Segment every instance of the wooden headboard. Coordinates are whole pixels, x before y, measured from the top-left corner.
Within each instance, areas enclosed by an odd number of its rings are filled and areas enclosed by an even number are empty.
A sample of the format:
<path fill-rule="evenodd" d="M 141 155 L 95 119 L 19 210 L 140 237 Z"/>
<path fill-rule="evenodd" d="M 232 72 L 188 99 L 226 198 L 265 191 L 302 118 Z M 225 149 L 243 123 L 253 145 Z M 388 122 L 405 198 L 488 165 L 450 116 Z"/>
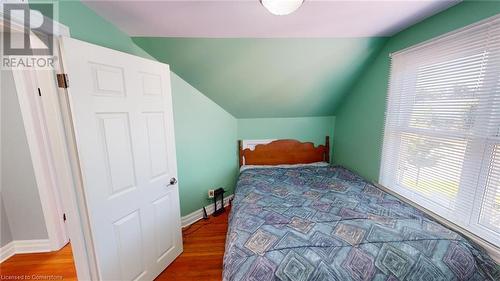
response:
<path fill-rule="evenodd" d="M 276 140 L 266 144 L 260 144 L 256 145 L 254 151 L 248 148 L 244 149 L 242 140 L 238 140 L 239 150 L 239 166 L 246 165 L 270 165 L 293 164 L 305 164 L 324 161 L 325 162 L 329 162 L 329 153 L 330 149 L 329 144 L 329 136 L 326 136 L 325 141 L 325 145 L 314 146 L 313 142 L 302 142 L 290 139 Z"/>

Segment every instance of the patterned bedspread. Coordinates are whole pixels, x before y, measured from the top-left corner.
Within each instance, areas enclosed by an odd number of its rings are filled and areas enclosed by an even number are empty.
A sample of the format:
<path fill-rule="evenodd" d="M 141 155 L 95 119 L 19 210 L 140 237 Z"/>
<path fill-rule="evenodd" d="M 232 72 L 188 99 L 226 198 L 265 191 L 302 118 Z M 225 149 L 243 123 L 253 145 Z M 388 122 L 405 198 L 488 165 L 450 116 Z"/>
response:
<path fill-rule="evenodd" d="M 500 267 L 479 248 L 458 234 L 444 227 L 413 207 L 382 191 L 353 173 L 341 167 L 303 167 L 299 168 L 288 168 L 248 169 L 240 174 L 231 211 L 225 251 L 223 280 L 253 280 L 257 281 L 276 280 L 296 281 L 303 280 L 481 280 L 500 280 Z"/>

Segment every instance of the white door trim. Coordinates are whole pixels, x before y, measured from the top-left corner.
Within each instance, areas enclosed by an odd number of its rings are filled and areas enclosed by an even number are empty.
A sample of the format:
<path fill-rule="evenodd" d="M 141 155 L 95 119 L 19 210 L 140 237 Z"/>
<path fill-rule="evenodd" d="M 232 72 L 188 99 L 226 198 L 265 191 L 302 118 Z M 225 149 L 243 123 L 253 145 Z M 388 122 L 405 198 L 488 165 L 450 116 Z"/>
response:
<path fill-rule="evenodd" d="M 47 142 L 39 142 L 34 135 L 34 130 L 41 124 L 34 121 L 34 117 L 29 101 L 32 94 L 31 88 L 36 80 L 36 72 L 24 71 L 13 71 L 17 89 L 20 94 L 19 99 L 29 145 L 43 209 L 49 238 L 47 243 L 52 251 L 67 243 L 66 232 L 71 240 L 73 256 L 79 280 L 98 280 L 97 269 L 93 252 L 86 205 L 82 195 L 80 172 L 74 141 L 71 134 L 71 127 L 72 123 L 66 98 L 67 90 L 56 88 L 55 77 L 50 81 L 38 81 L 42 84 L 52 82 L 52 87 L 56 89 L 56 92 L 43 91 L 54 96 L 42 105 L 44 109 L 48 107 L 55 112 L 60 114 L 60 123 L 56 125 L 44 137 L 63 145 L 57 152 L 50 148 Z M 50 173 L 43 172 L 35 167 L 43 167 L 49 159 L 62 159 L 64 163 L 57 165 L 53 163 L 47 164 L 52 171 L 57 171 L 58 181 L 68 188 L 60 190 L 49 184 Z M 52 32 L 54 36 L 70 36 L 69 28 L 53 20 L 54 29 Z M 57 73 L 63 73 L 59 50 L 59 40 L 54 41 L 54 55 L 60 56 L 55 67 Z M 10 23 L 11 29 L 21 31 L 24 27 L 21 20 L 13 18 Z M 62 202 L 57 207 L 50 202 L 52 192 L 56 192 Z M 7 248 L 8 254 L 15 255 L 17 242 L 13 241 Z M 65 227 L 60 210 L 65 210 L 67 221 Z M 5 24 L 2 10 L 0 14 L 0 29 Z M 65 237 L 66 242 L 62 242 L 61 237 Z M 50 19 L 43 17 L 45 21 Z M 61 97 L 58 101 L 57 96 Z"/>
<path fill-rule="evenodd" d="M 48 136 L 46 133 L 39 101 L 36 100 L 33 91 L 36 91 L 35 70 L 22 70 L 13 68 L 12 71 L 15 83 L 23 121 L 31 156 L 38 190 L 41 202 L 51 250 L 57 250 L 63 247 L 68 241 L 62 216 L 64 212 L 60 198 L 59 191 L 56 187 L 56 171 L 51 160 L 51 152 L 48 142 Z M 10 22 L 10 27 L 12 31 L 23 32 L 24 27 L 22 23 L 19 19 L 13 18 Z M 69 34 L 69 29 L 58 23 L 54 23 L 54 27 L 55 32 L 63 34 Z M 3 9 L 0 13 L 0 27 L 3 31 L 4 21 Z M 51 20 L 44 17 L 44 20 Z"/>
<path fill-rule="evenodd" d="M 64 212 L 60 198 L 57 181 L 55 177 L 56 171 L 53 164 L 51 152 L 43 114 L 40 107 L 40 101 L 35 100 L 38 95 L 35 95 L 36 87 L 35 75 L 34 71 L 28 70 L 24 70 L 12 69 L 22 116 L 24 126 L 33 166 L 37 186 L 41 203 L 46 226 L 51 250 L 59 250 L 68 242 L 63 217 Z"/>

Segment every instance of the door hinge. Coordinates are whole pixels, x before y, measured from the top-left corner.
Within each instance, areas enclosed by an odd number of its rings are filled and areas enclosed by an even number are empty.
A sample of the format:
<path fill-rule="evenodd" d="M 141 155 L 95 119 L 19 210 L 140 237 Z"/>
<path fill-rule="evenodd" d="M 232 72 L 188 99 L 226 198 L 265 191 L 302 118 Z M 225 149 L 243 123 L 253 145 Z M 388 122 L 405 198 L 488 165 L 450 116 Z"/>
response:
<path fill-rule="evenodd" d="M 63 221 L 66 222 L 67 218 L 66 220 L 66 215 L 67 214 L 63 213 Z"/>
<path fill-rule="evenodd" d="M 38 95 L 41 97 L 42 96 L 40 88 L 38 88 Z"/>
<path fill-rule="evenodd" d="M 58 87 L 61 88 L 68 88 L 69 86 L 69 84 L 68 75 L 64 73 L 62 74 L 57 74 L 57 79 Z"/>

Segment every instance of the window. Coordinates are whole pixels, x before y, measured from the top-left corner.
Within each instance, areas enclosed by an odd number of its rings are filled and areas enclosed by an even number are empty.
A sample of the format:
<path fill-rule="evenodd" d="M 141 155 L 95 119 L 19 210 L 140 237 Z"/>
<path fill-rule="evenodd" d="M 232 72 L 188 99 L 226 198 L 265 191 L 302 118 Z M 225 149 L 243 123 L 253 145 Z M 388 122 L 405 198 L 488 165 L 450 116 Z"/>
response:
<path fill-rule="evenodd" d="M 381 184 L 494 244 L 500 245 L 500 17 L 495 17 L 391 55 L 391 75 L 388 96 L 380 177 Z"/>

